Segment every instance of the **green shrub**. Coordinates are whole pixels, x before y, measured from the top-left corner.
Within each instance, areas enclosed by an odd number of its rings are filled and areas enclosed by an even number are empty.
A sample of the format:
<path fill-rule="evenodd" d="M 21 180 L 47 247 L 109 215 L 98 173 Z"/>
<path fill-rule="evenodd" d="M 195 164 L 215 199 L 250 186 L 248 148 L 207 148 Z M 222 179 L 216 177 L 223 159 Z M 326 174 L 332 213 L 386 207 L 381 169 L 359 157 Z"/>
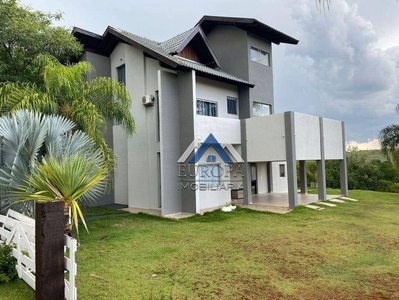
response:
<path fill-rule="evenodd" d="M 394 193 L 399 193 L 399 183 L 393 183 L 391 187 L 390 186 L 390 191 Z"/>
<path fill-rule="evenodd" d="M 393 184 L 394 183 L 388 180 L 379 180 L 377 184 L 377 186 L 376 190 L 380 192 L 390 192 Z"/>
<path fill-rule="evenodd" d="M 12 255 L 12 247 L 4 244 L 0 243 L 0 284 L 5 282 L 9 282 L 17 277 L 17 272 L 15 267 L 17 262 L 15 258 Z"/>

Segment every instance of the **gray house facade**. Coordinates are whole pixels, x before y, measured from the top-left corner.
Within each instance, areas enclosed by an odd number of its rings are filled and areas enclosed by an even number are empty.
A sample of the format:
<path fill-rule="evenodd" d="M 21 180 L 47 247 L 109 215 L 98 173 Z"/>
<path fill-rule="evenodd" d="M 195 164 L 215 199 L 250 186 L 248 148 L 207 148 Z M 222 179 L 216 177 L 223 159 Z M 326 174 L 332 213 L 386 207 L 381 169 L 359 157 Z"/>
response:
<path fill-rule="evenodd" d="M 106 138 L 116 154 L 118 167 L 115 176 L 115 187 L 113 192 L 102 200 L 101 204 L 116 203 L 143 211 L 154 211 L 161 215 L 171 215 L 181 213 L 199 213 L 222 206 L 231 201 L 232 194 L 240 190 L 245 204 L 251 204 L 253 194 L 281 192 L 287 193 L 287 204 L 291 210 L 298 205 L 298 181 L 301 193 L 306 193 L 306 161 L 317 160 L 319 199 L 326 199 L 325 161 L 331 159 L 340 161 L 342 194 L 347 195 L 344 124 L 340 121 L 291 112 L 274 115 L 272 44 L 286 43 L 296 45 L 297 40 L 255 19 L 208 16 L 204 16 L 193 28 L 164 42 L 156 42 L 116 28 L 108 27 L 102 36 L 77 28 L 72 33 L 84 46 L 85 51 L 81 59 L 92 62 L 98 76 L 111 77 L 125 84 L 132 98 L 131 112 L 136 122 L 136 132 L 133 137 L 128 137 L 119 124 L 110 124 Z M 300 171 L 297 175 L 297 163 Z"/>

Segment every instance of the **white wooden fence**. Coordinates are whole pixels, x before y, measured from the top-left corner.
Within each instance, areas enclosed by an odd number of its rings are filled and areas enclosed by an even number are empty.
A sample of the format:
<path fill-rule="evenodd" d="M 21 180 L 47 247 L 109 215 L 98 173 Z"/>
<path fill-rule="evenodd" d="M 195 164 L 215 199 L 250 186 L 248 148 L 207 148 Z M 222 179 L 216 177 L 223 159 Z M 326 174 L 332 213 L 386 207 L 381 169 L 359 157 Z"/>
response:
<path fill-rule="evenodd" d="M 77 273 L 77 265 L 75 261 L 75 253 L 77 250 L 77 240 L 68 236 L 64 235 L 65 241 L 64 251 L 67 255 L 64 258 L 65 264 L 65 268 L 68 272 L 68 279 L 65 279 L 65 298 L 68 300 L 77 300 L 77 290 L 75 284 L 75 277 Z"/>
<path fill-rule="evenodd" d="M 20 279 L 22 279 L 35 290 L 35 245 L 35 220 L 25 216 L 12 210 L 8 210 L 7 216 L 0 215 L 0 242 L 14 246 L 12 253 L 17 260 L 16 268 Z M 65 298 L 68 300 L 77 300 L 77 290 L 75 286 L 75 278 L 77 271 L 77 265 L 75 261 L 75 253 L 77 249 L 77 240 L 65 235 L 65 244 L 64 249 L 65 255 L 64 259 L 66 272 L 68 278 L 65 279 Z"/>

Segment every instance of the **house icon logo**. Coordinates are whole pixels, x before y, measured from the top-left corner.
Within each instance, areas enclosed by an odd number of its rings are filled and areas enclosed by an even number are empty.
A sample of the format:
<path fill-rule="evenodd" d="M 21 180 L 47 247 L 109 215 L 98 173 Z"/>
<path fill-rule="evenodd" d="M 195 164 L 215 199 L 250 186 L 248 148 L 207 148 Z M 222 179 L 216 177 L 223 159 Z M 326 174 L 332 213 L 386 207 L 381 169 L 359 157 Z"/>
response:
<path fill-rule="evenodd" d="M 240 155 L 226 139 L 220 144 L 212 133 L 202 142 L 194 140 L 178 160 L 178 177 L 180 181 L 178 184 L 178 190 L 205 191 L 214 191 L 239 189 L 242 188 L 242 173 L 240 163 L 244 162 Z"/>
<path fill-rule="evenodd" d="M 208 137 L 201 143 L 196 140 L 192 142 L 180 158 L 179 157 L 178 163 L 185 163 L 188 159 L 188 163 L 195 164 L 199 162 L 201 158 L 207 151 L 212 146 L 224 163 L 229 164 L 235 163 L 240 163 L 244 162 L 242 158 L 226 138 L 222 143 L 218 142 L 211 132 Z M 213 155 L 214 159 L 217 158 Z M 228 151 L 231 154 L 229 156 Z"/>

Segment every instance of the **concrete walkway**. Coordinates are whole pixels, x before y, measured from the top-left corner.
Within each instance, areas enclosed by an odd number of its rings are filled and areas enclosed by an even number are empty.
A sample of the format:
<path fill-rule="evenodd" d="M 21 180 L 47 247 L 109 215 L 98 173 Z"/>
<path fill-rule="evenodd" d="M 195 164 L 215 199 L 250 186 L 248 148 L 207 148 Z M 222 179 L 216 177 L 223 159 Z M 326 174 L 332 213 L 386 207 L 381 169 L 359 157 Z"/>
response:
<path fill-rule="evenodd" d="M 260 194 L 252 194 L 252 204 L 246 206 L 241 204 L 237 202 L 236 203 L 241 205 L 241 206 L 256 210 L 273 212 L 276 213 L 286 213 L 290 211 L 289 207 L 288 198 L 288 193 L 264 193 Z M 319 201 L 317 194 L 298 194 L 298 205 L 305 205 Z M 327 195 L 327 200 L 334 199 L 340 197 L 340 195 Z"/>

